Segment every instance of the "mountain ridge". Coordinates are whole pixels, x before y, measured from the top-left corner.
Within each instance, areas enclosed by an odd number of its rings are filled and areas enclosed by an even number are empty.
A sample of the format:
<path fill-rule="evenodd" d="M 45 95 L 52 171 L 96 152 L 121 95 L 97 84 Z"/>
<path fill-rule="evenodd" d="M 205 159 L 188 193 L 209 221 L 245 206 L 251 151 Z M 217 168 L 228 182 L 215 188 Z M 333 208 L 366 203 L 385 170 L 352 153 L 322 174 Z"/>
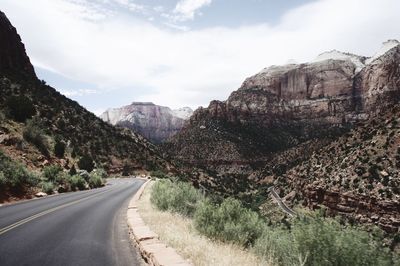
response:
<path fill-rule="evenodd" d="M 189 107 L 185 107 L 173 110 L 168 107 L 155 105 L 154 103 L 148 102 L 133 102 L 132 104 L 117 108 L 108 109 L 104 113 L 100 115 L 100 118 L 111 124 L 128 128 L 137 132 L 154 143 L 160 143 L 166 140 L 178 132 L 184 125 L 186 121 L 191 115 L 193 112 Z"/>

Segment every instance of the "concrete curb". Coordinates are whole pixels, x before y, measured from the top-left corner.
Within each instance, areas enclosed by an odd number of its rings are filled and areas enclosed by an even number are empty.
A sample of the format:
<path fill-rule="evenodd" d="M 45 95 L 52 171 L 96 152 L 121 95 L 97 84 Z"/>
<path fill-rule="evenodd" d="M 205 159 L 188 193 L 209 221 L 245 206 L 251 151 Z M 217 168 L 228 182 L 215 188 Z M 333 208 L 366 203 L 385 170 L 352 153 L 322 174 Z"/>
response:
<path fill-rule="evenodd" d="M 137 206 L 137 202 L 141 197 L 150 180 L 147 180 L 133 197 L 128 205 L 127 216 L 127 221 L 132 240 L 137 247 L 143 258 L 149 265 L 160 266 L 190 266 L 192 265 L 182 258 L 173 248 L 169 247 L 160 241 L 158 235 L 151 231 L 149 227 L 145 224 L 138 211 Z"/>

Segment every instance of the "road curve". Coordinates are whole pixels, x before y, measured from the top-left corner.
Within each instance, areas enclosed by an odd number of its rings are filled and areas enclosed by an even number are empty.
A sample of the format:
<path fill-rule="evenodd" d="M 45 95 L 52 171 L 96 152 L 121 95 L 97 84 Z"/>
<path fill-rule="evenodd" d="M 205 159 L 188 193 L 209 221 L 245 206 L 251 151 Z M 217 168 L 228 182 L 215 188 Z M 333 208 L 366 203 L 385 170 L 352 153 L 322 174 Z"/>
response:
<path fill-rule="evenodd" d="M 278 194 L 274 189 L 274 187 L 271 187 L 267 190 L 269 191 L 271 196 L 277 203 L 280 208 L 287 214 L 292 217 L 296 216 L 296 213 L 285 204 L 282 200 Z"/>
<path fill-rule="evenodd" d="M 111 180 L 108 185 L 100 189 L 64 194 L 0 207 L 0 266 L 17 265 L 83 265 L 87 266 L 94 265 L 98 266 L 105 265 L 141 265 L 141 260 L 136 251 L 130 244 L 128 230 L 126 222 L 126 210 L 129 200 L 137 191 L 144 182 L 141 180 L 132 178 L 128 179 L 119 179 Z"/>

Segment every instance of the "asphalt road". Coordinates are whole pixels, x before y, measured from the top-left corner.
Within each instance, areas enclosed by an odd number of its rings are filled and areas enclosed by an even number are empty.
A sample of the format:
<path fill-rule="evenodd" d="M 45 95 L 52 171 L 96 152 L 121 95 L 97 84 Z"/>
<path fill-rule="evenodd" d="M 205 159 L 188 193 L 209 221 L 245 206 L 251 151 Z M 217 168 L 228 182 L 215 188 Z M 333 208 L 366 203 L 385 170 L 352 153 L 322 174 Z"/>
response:
<path fill-rule="evenodd" d="M 0 266 L 14 265 L 83 265 L 87 266 L 94 265 L 98 266 L 105 265 L 141 265 L 140 257 L 135 249 L 130 244 L 126 219 L 126 208 L 131 197 L 137 192 L 143 181 L 133 178 L 111 180 L 108 185 L 102 188 L 86 191 L 68 193 L 35 200 L 28 201 L 0 207 Z"/>

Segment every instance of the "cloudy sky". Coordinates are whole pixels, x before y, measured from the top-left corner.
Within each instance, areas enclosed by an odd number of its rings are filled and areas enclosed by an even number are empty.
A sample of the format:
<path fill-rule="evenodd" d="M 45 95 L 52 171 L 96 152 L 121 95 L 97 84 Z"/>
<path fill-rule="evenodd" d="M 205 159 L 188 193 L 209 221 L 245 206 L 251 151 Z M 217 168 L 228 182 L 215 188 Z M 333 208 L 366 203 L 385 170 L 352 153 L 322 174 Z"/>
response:
<path fill-rule="evenodd" d="M 39 77 L 65 94 L 97 114 L 110 107 L 118 107 L 134 101 L 149 101 L 174 108 L 185 106 L 195 107 L 208 105 L 209 101 L 214 99 L 225 100 L 231 92 L 239 87 L 245 78 L 256 73 L 266 66 L 285 63 L 292 59 L 298 62 L 304 62 L 312 59 L 322 52 L 334 49 L 370 56 L 388 39 L 400 39 L 400 1 L 396 0 L 0 0 L 0 9 L 6 13 L 20 34 Z"/>

